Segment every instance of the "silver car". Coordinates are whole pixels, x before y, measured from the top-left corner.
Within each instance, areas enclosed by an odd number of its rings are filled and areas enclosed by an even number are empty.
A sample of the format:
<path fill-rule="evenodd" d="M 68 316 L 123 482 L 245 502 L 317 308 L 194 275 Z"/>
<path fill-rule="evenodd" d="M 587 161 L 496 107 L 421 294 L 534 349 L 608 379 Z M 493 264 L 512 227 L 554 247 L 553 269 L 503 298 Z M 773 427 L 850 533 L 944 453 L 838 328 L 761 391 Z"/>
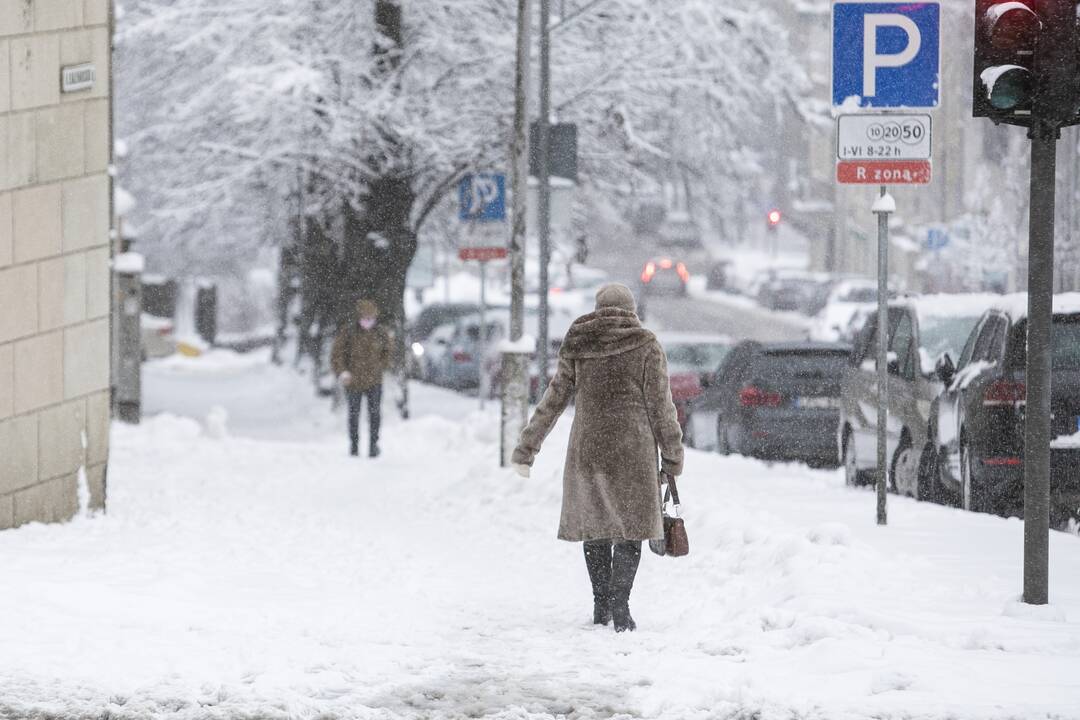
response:
<path fill-rule="evenodd" d="M 983 301 L 972 296 L 932 296 L 892 302 L 889 307 L 886 451 L 889 490 L 917 498 L 928 497 L 935 450 L 927 440 L 932 404 L 945 388 L 935 372 L 936 361 L 947 353 L 956 357 L 982 312 Z M 841 414 L 837 439 L 848 485 L 872 484 L 877 474 L 877 370 L 876 358 L 877 313 L 871 315 L 856 337 L 850 365 L 844 374 L 841 393 Z"/>

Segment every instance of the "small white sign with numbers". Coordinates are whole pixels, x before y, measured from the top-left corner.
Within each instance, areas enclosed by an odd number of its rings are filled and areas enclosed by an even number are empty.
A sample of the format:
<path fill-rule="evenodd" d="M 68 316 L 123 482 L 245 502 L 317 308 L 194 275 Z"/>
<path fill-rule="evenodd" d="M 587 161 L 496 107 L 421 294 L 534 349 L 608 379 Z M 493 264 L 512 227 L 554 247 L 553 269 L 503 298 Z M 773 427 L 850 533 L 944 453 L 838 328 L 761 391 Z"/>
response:
<path fill-rule="evenodd" d="M 932 124 L 930 115 L 922 114 L 851 114 L 838 117 L 837 148 L 837 160 L 891 160 L 898 161 L 931 159 L 932 145 L 931 138 Z"/>

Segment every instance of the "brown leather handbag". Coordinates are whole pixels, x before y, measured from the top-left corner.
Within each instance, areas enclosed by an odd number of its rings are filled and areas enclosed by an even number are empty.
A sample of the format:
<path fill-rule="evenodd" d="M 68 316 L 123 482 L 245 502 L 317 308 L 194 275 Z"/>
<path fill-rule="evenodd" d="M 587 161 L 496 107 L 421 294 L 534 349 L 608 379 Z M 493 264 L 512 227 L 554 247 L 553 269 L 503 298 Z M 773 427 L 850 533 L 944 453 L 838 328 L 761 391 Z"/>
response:
<path fill-rule="evenodd" d="M 663 496 L 661 509 L 664 533 L 664 539 L 649 540 L 650 550 L 660 556 L 682 557 L 689 554 L 689 543 L 684 521 L 680 516 L 681 505 L 674 477 L 665 473 L 661 475 L 662 487 L 667 486 Z M 667 511 L 668 502 L 672 503 L 674 515 L 669 515 Z"/>

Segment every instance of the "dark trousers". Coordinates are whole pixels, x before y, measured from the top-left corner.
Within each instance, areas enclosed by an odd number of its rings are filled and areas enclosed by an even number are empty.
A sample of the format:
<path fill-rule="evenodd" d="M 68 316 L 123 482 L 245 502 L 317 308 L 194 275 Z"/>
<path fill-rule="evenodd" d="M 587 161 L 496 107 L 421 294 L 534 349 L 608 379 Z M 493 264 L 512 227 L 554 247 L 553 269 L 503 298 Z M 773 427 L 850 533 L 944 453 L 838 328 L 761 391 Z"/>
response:
<path fill-rule="evenodd" d="M 381 423 L 381 406 L 382 386 L 378 385 L 366 391 L 347 391 L 348 417 L 348 427 L 351 450 L 357 452 L 359 444 L 359 420 L 362 402 L 366 396 L 367 401 L 370 436 L 370 445 L 373 449 L 378 443 Z"/>

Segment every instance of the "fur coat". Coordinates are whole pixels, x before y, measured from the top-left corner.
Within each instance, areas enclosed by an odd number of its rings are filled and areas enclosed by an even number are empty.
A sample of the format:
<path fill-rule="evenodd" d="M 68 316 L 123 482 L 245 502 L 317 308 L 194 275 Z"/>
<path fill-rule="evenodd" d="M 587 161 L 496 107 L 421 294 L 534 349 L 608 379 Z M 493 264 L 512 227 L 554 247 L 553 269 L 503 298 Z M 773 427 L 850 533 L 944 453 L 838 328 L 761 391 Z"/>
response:
<path fill-rule="evenodd" d="M 633 311 L 607 306 L 576 320 L 569 330 L 560 351 L 557 372 L 520 439 L 513 462 L 531 466 L 542 443 L 571 399 L 575 400 L 575 413 L 564 471 L 562 512 L 558 538 L 570 541 L 606 539 L 645 540 L 663 537 L 658 481 L 658 466 L 671 475 L 681 475 L 683 462 L 682 436 L 670 390 L 666 355 L 653 334 L 642 327 Z"/>

